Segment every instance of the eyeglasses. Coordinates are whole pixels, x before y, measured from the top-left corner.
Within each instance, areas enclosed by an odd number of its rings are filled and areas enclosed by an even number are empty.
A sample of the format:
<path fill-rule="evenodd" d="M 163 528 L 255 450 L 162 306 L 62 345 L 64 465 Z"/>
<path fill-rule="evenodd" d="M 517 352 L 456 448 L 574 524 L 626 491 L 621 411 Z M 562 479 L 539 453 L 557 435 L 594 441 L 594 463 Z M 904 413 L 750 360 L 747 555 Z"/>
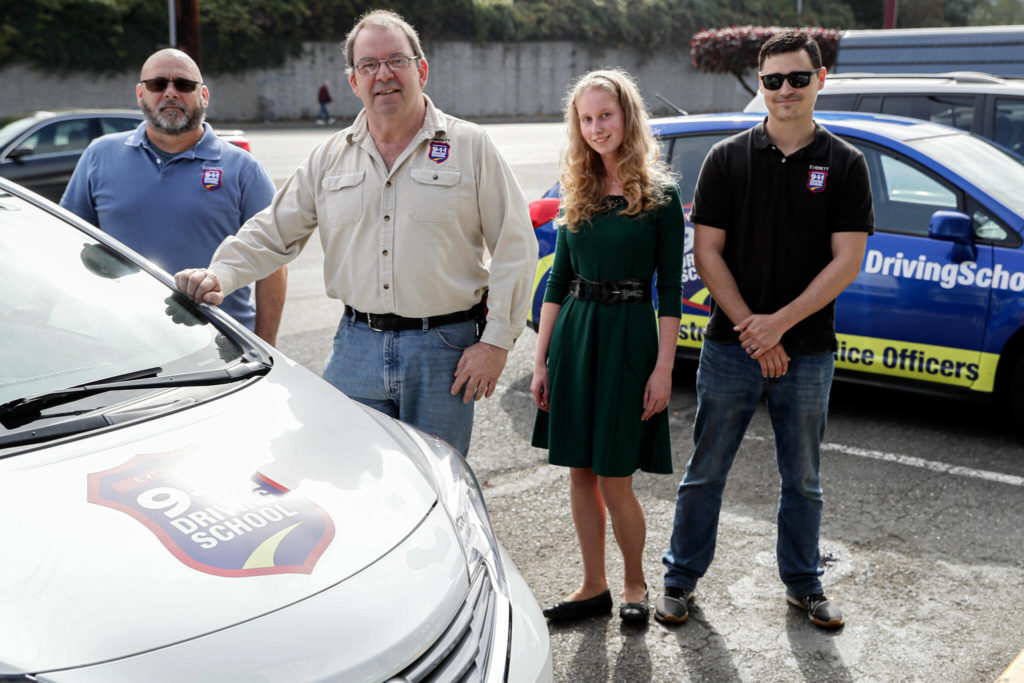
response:
<path fill-rule="evenodd" d="M 139 81 L 146 87 L 149 92 L 164 92 L 169 84 L 173 84 L 175 89 L 181 93 L 192 93 L 201 82 L 184 78 L 175 78 L 171 79 L 164 77 L 157 77 Z"/>
<path fill-rule="evenodd" d="M 788 82 L 793 88 L 803 88 L 809 85 L 811 78 L 819 72 L 820 68 L 808 71 L 793 71 L 786 74 L 778 73 L 760 74 L 760 78 L 766 90 L 774 91 L 781 88 L 784 80 Z"/>
<path fill-rule="evenodd" d="M 420 59 L 418 55 L 408 56 L 400 55 L 393 55 L 383 60 L 377 59 L 367 59 L 360 62 L 353 67 L 360 74 L 364 76 L 370 76 L 376 74 L 382 64 L 386 64 L 392 72 L 397 72 L 402 71 L 409 67 L 412 61 Z"/>

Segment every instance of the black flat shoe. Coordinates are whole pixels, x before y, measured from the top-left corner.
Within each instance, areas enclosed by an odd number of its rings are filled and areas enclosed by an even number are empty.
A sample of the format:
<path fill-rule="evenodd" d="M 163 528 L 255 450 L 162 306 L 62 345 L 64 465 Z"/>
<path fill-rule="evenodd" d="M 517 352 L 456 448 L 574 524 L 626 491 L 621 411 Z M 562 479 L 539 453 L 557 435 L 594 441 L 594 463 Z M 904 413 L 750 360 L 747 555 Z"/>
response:
<path fill-rule="evenodd" d="M 612 601 L 609 589 L 600 594 L 588 599 L 573 601 L 563 601 L 544 609 L 543 614 L 546 618 L 554 620 L 570 620 L 602 615 L 610 614 L 612 609 Z"/>
<path fill-rule="evenodd" d="M 649 593 L 646 589 L 642 602 L 623 602 L 620 606 L 619 614 L 622 621 L 631 622 L 647 621 L 649 616 L 648 597 Z"/>

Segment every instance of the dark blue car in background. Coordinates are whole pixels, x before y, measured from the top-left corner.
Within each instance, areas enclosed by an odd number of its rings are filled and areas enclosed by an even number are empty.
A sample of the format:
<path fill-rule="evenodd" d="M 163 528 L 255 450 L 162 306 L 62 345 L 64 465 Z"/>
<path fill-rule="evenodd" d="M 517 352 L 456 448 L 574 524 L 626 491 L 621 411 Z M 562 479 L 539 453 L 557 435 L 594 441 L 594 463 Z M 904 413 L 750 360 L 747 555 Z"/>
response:
<path fill-rule="evenodd" d="M 899 117 L 825 112 L 816 114 L 817 121 L 864 152 L 871 177 L 877 232 L 869 238 L 860 276 L 838 299 L 836 311 L 838 346 L 836 356 L 837 377 L 930 392 L 948 392 L 977 397 L 995 397 L 1021 427 L 1024 421 L 1024 164 L 986 140 L 953 128 Z M 652 123 L 665 157 L 680 176 L 680 189 L 688 213 L 699 169 L 712 144 L 761 122 L 762 114 L 715 114 L 658 119 Z M 697 356 L 707 318 L 709 295 L 693 264 L 693 226 L 687 221 L 683 276 L 683 311 L 678 339 L 680 355 Z M 558 195 L 557 185 L 530 206 L 540 250 L 530 323 L 536 324 L 553 255 Z"/>

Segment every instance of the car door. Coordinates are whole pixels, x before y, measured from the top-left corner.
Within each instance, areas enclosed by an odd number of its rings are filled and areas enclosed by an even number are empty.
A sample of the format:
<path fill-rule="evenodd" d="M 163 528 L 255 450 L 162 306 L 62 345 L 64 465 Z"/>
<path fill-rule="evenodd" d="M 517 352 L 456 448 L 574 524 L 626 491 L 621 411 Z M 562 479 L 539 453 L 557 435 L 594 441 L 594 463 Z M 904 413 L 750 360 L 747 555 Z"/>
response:
<path fill-rule="evenodd" d="M 992 246 L 978 244 L 973 258 L 950 242 L 928 238 L 929 222 L 935 210 L 970 212 L 964 192 L 940 176 L 895 151 L 858 140 L 850 139 L 865 155 L 871 177 L 876 227 L 875 235 L 868 239 L 866 255 L 860 275 L 837 300 L 836 324 L 839 347 L 836 356 L 838 368 L 964 387 L 974 385 L 982 374 L 981 353 L 990 293 L 988 288 L 960 285 L 962 271 L 992 266 Z M 975 210 L 975 226 L 982 220 Z"/>
<path fill-rule="evenodd" d="M 5 163 L 5 176 L 55 202 L 59 201 L 81 154 L 96 134 L 93 118 L 75 118 L 44 121 L 26 133 L 7 156 Z"/>

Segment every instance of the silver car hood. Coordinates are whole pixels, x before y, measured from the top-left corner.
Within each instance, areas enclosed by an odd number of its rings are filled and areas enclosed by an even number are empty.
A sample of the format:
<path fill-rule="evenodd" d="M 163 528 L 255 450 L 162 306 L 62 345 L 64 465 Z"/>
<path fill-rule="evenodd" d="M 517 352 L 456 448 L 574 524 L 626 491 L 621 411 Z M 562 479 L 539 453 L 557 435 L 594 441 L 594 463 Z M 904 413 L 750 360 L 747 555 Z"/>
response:
<path fill-rule="evenodd" d="M 0 567 L 0 673 L 51 671 L 119 658 L 208 634 L 288 606 L 346 580 L 389 552 L 418 526 L 436 502 L 436 493 L 419 459 L 407 455 L 418 446 L 401 428 L 347 399 L 339 391 L 279 355 L 271 372 L 251 385 L 195 407 L 0 460 L 0 541 L 5 546 Z"/>

